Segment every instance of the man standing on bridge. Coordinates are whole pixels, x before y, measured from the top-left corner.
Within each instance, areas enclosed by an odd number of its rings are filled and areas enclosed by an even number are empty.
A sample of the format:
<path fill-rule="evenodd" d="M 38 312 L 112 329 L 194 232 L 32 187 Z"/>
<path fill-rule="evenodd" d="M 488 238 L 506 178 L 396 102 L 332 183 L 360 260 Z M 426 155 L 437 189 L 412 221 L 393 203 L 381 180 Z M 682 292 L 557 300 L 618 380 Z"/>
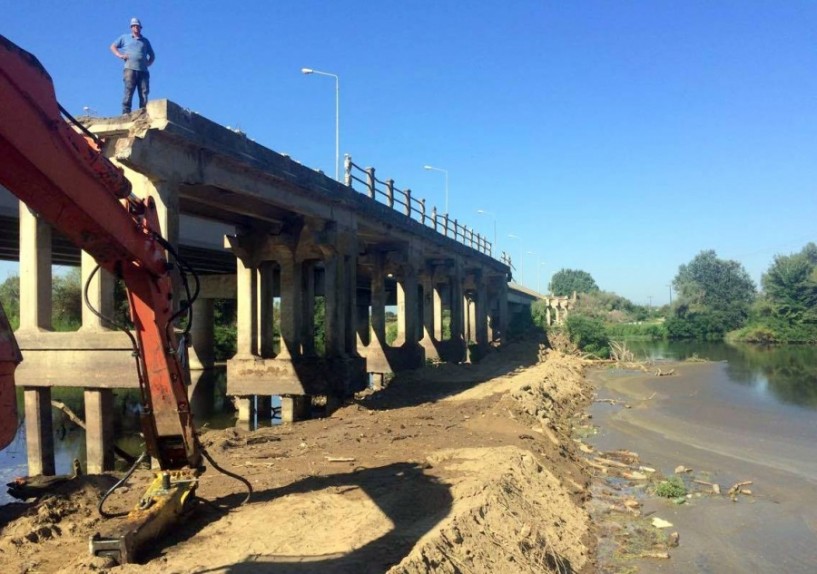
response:
<path fill-rule="evenodd" d="M 122 113 L 127 114 L 131 112 L 133 94 L 138 85 L 139 108 L 144 108 L 148 100 L 150 75 L 148 69 L 155 61 L 155 55 L 149 40 L 141 35 L 141 21 L 137 18 L 132 18 L 130 22 L 130 32 L 119 37 L 109 48 L 116 57 L 125 61 L 124 68 L 124 94 L 122 104 Z"/>

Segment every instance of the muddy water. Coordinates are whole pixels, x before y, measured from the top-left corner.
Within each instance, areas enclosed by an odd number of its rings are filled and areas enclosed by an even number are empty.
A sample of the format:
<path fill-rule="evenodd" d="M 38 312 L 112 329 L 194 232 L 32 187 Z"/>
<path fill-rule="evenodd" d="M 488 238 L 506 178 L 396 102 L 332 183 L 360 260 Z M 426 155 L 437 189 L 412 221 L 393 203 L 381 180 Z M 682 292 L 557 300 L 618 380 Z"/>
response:
<path fill-rule="evenodd" d="M 697 475 L 720 485 L 723 493 L 735 482 L 751 480 L 752 496 L 742 496 L 734 503 L 727 496 L 694 498 L 680 507 L 663 500 L 648 500 L 643 510 L 673 523 L 681 538 L 680 547 L 672 549 L 670 561 L 644 560 L 637 565 L 640 572 L 701 573 L 761 572 L 817 573 L 817 409 L 802 401 L 785 401 L 767 392 L 770 386 L 760 373 L 751 385 L 735 379 L 736 362 L 677 363 L 675 376 L 658 377 L 630 372 L 594 371 L 590 376 L 599 386 L 599 398 L 622 398 L 632 408 L 596 402 L 591 412 L 600 433 L 588 442 L 602 450 L 624 448 L 638 452 L 644 465 L 653 466 L 669 477 L 679 464 L 693 469 Z"/>
<path fill-rule="evenodd" d="M 191 405 L 197 426 L 206 425 L 210 428 L 224 428 L 235 425 L 236 413 L 226 394 L 226 371 L 221 367 L 196 378 L 196 384 L 189 390 Z M 68 419 L 62 411 L 52 408 L 53 437 L 55 452 L 55 470 L 58 475 L 71 473 L 74 459 L 79 460 L 82 468 L 86 468 L 85 431 Z M 139 395 L 137 391 L 116 390 L 114 399 L 115 423 L 115 435 L 117 446 L 135 457 L 144 450 L 144 442 L 140 434 L 138 411 Z M 25 425 L 21 424 L 12 443 L 0 452 L 0 505 L 16 502 L 7 492 L 5 485 L 16 477 L 28 475 Z M 83 389 L 54 389 L 53 398 L 65 404 L 83 420 L 84 416 Z M 18 413 L 24 413 L 22 389 L 18 389 Z M 255 419 L 253 426 L 262 426 L 274 422 Z M 123 471 L 128 467 L 117 459 L 117 469 Z M 273 400 L 273 406 L 280 406 L 280 400 Z"/>

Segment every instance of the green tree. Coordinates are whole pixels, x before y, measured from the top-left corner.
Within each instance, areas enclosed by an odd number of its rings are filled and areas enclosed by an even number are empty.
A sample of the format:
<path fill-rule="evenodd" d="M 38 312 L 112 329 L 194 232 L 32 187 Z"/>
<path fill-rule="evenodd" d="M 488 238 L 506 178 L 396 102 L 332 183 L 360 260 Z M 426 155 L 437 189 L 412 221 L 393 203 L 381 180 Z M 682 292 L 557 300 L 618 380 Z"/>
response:
<path fill-rule="evenodd" d="M 679 295 L 673 314 L 667 322 L 667 332 L 672 338 L 720 339 L 729 331 L 739 328 L 746 322 L 756 291 L 754 283 L 742 265 L 736 261 L 719 259 L 714 249 L 700 252 L 689 264 L 679 266 L 678 273 L 673 281 L 673 286 Z"/>
<path fill-rule="evenodd" d="M 817 245 L 809 243 L 798 253 L 785 256 L 780 255 L 776 256 L 774 262 L 763 276 L 761 282 L 765 296 L 770 304 L 772 313 L 781 318 L 793 322 L 817 323 Z"/>
<path fill-rule="evenodd" d="M 587 271 L 568 269 L 562 269 L 553 275 L 549 287 L 552 294 L 558 296 L 569 296 L 575 293 L 593 293 L 599 291 L 599 288 L 592 276 Z"/>
<path fill-rule="evenodd" d="M 597 318 L 609 323 L 629 322 L 635 320 L 634 316 L 636 308 L 632 302 L 625 298 L 612 292 L 597 290 L 595 292 L 583 294 L 577 298 L 574 308 L 575 312 L 590 317 Z"/>
<path fill-rule="evenodd" d="M 12 329 L 16 330 L 19 326 L 19 315 L 20 309 L 19 305 L 20 297 L 20 284 L 18 275 L 10 275 L 0 286 L 0 303 L 3 307 Z"/>
<path fill-rule="evenodd" d="M 82 299 L 81 272 L 79 267 L 73 267 L 62 275 L 54 275 L 52 283 L 52 320 L 55 331 L 69 331 L 76 330 L 82 325 Z"/>
<path fill-rule="evenodd" d="M 763 293 L 752 306 L 749 325 L 733 335 L 735 339 L 750 342 L 767 344 L 776 343 L 817 343 L 817 245 L 809 243 L 799 253 L 776 256 L 774 261 L 762 278 Z"/>

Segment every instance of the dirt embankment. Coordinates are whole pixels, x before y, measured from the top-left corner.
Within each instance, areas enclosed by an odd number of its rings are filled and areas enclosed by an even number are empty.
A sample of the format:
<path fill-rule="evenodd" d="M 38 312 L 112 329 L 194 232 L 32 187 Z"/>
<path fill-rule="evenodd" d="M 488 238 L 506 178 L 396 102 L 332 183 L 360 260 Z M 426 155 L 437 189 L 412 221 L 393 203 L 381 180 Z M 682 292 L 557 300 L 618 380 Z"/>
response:
<path fill-rule="evenodd" d="M 197 491 L 202 501 L 190 517 L 145 554 L 146 563 L 117 566 L 87 555 L 88 536 L 112 529 L 116 521 L 102 521 L 96 514 L 97 497 L 114 479 L 110 477 L 77 478 L 36 503 L 0 508 L 0 563 L 4 572 L 210 573 L 293 573 L 548 572 L 593 572 L 594 538 L 585 505 L 589 490 L 581 459 L 570 436 L 574 416 L 579 415 L 590 398 L 580 359 L 542 350 L 538 342 L 515 343 L 474 365 L 429 367 L 396 377 L 385 390 L 365 393 L 327 418 L 247 432 L 236 429 L 205 432 L 201 440 L 221 466 L 247 477 L 255 491 L 251 502 L 239 507 L 243 494 L 241 484 L 208 468 Z M 118 491 L 106 510 L 126 510 L 135 503 L 152 475 L 145 469 L 136 472 L 124 494 Z"/>

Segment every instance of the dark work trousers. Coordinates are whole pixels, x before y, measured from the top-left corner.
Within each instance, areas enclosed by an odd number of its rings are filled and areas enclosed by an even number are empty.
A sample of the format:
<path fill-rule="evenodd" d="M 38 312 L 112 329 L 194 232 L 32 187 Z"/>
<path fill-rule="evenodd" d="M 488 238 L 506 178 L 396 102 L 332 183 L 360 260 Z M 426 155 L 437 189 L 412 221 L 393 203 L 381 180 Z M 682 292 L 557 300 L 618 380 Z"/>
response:
<path fill-rule="evenodd" d="M 147 105 L 149 90 L 149 82 L 150 76 L 148 71 L 139 71 L 125 68 L 123 77 L 124 85 L 124 92 L 122 104 L 122 113 L 126 114 L 131 112 L 132 102 L 134 92 L 138 86 L 139 108 L 143 108 Z"/>

